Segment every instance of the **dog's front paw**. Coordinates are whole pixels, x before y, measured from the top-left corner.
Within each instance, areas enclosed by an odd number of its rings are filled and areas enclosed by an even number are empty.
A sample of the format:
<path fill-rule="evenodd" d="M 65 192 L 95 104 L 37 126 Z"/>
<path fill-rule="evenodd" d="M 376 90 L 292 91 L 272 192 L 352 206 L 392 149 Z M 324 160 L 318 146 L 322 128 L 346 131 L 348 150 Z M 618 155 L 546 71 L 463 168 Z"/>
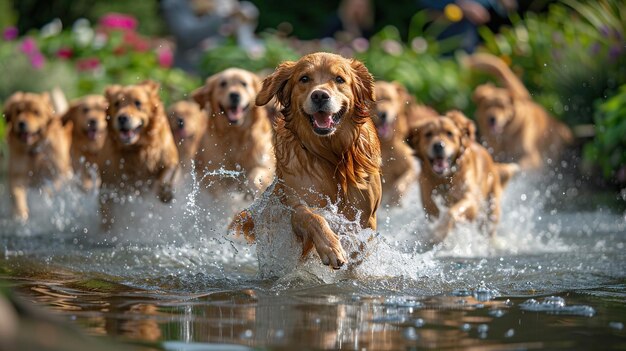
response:
<path fill-rule="evenodd" d="M 28 221 L 29 215 L 28 210 L 22 209 L 20 210 L 16 210 L 14 214 L 14 219 L 22 224 L 24 224 Z"/>
<path fill-rule="evenodd" d="M 234 217 L 228 228 L 229 233 L 234 233 L 235 236 L 238 237 L 242 235 L 250 244 L 254 243 L 256 239 L 254 229 L 254 223 L 253 219 L 251 215 L 247 210 L 242 211 Z"/>
<path fill-rule="evenodd" d="M 172 201 L 174 197 L 174 193 L 173 188 L 170 184 L 166 183 L 160 185 L 159 190 L 157 195 L 160 200 L 164 203 L 168 203 Z"/>
<path fill-rule="evenodd" d="M 344 265 L 347 261 L 347 256 L 336 234 L 329 230 L 328 232 L 324 234 L 324 237 L 319 240 L 315 240 L 314 242 L 316 250 L 321 260 L 324 265 L 330 265 L 334 269 L 338 269 Z"/>

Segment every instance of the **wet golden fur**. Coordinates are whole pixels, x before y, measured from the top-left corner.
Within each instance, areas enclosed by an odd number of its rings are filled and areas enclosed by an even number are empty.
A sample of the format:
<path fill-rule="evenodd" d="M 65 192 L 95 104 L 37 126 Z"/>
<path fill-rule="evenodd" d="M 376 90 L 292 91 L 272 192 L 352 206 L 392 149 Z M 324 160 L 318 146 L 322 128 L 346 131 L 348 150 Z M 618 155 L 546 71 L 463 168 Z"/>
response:
<path fill-rule="evenodd" d="M 416 180 L 417 172 L 412 150 L 405 141 L 409 130 L 409 124 L 415 124 L 425 118 L 439 116 L 435 111 L 425 106 L 417 104 L 415 100 L 409 93 L 404 86 L 397 82 L 376 81 L 375 85 L 376 109 L 372 117 L 376 126 L 381 145 L 382 159 L 383 189 L 383 203 L 397 206 L 410 185 Z"/>
<path fill-rule="evenodd" d="M 349 60 L 337 55 L 324 53 L 306 55 L 296 62 L 282 62 L 275 71 L 263 81 L 263 88 L 255 101 L 259 105 L 266 105 L 274 96 L 282 107 L 282 114 L 276 121 L 273 141 L 276 155 L 276 174 L 278 181 L 271 196 L 280 197 L 281 202 L 293 210 L 291 220 L 293 232 L 302 240 L 302 257 L 306 256 L 314 247 L 323 263 L 339 269 L 348 259 L 339 241 L 338 235 L 331 230 L 326 219 L 315 213 L 315 209 L 327 206 L 329 201 L 337 204 L 340 213 L 351 220 L 359 220 L 363 228 L 376 228 L 376 211 L 381 201 L 380 148 L 375 127 L 370 117 L 370 110 L 374 102 L 374 81 L 366 67 L 356 60 Z M 322 90 L 326 92 L 339 111 L 332 111 L 334 117 L 339 117 L 333 125 L 333 130 L 321 136 L 314 128 L 313 117 L 306 110 L 314 92 Z M 254 225 L 252 217 L 244 210 L 230 227 L 250 238 L 254 237 Z"/>
<path fill-rule="evenodd" d="M 107 114 L 108 118 L 108 134 L 99 164 L 102 164 L 101 173 L 103 186 L 106 190 L 124 194 L 140 191 L 151 186 L 156 186 L 157 195 L 162 202 L 169 202 L 173 197 L 173 187 L 178 171 L 179 158 L 175 143 L 159 95 L 159 84 L 152 81 L 147 81 L 139 84 L 126 86 L 114 85 L 107 87 L 105 94 L 108 104 Z M 110 201 L 103 200 L 103 206 L 102 210 L 105 222 L 108 220 Z M 122 120 L 123 117 L 134 132 L 130 134 L 124 132 Z"/>
<path fill-rule="evenodd" d="M 72 122 L 63 127 L 61 118 L 54 113 L 48 93 L 39 94 L 20 92 L 16 92 L 4 103 L 4 114 L 7 124 L 7 141 L 9 153 L 8 174 L 8 185 L 13 204 L 13 214 L 18 220 L 26 221 L 29 216 L 29 210 L 27 202 L 27 188 L 35 186 L 41 186 L 44 180 L 52 181 L 55 188 L 59 188 L 62 183 L 72 177 L 72 167 L 70 157 L 70 150 Z"/>
<path fill-rule="evenodd" d="M 179 101 L 170 106 L 167 111 L 168 121 L 174 137 L 178 150 L 179 157 L 182 168 L 186 175 L 191 169 L 191 163 L 196 157 L 200 143 L 206 130 L 207 122 L 207 116 L 206 111 L 201 110 L 197 103 L 189 101 Z"/>
<path fill-rule="evenodd" d="M 107 131 L 106 111 L 107 107 L 107 102 L 104 96 L 100 95 L 87 95 L 72 102 L 69 108 L 63 116 L 64 123 L 71 121 L 74 125 L 72 134 L 71 153 L 72 165 L 75 173 L 80 177 L 82 186 L 84 190 L 91 190 L 100 187 L 100 179 L 97 161 L 106 139 Z"/>
<path fill-rule="evenodd" d="M 504 62 L 497 57 L 482 53 L 471 56 L 467 59 L 467 64 L 472 68 L 486 71 L 496 76 L 504 86 L 504 88 L 497 87 L 489 83 L 477 87 L 474 92 L 473 99 L 477 106 L 476 114 L 479 131 L 482 139 L 491 150 L 496 160 L 502 162 L 518 162 L 522 169 L 531 170 L 540 170 L 546 165 L 548 158 L 556 162 L 560 157 L 566 146 L 572 143 L 573 137 L 569 128 L 564 124 L 552 118 L 544 108 L 533 101 L 531 96 L 520 80 L 508 67 Z"/>
<path fill-rule="evenodd" d="M 442 242 L 457 221 L 473 221 L 482 217 L 486 228 L 493 237 L 500 216 L 500 200 L 503 188 L 519 167 L 515 164 L 496 164 L 487 150 L 475 141 L 475 128 L 473 122 L 457 111 L 450 111 L 445 116 L 426 120 L 410 132 L 408 140 L 422 166 L 419 176 L 419 182 L 424 209 L 430 219 L 439 218 L 432 242 Z M 442 145 L 444 157 L 447 161 L 447 167 L 437 167 L 435 145 Z M 440 209 L 436 205 L 434 196 L 442 196 L 447 211 L 444 217 L 440 218 Z"/>
<path fill-rule="evenodd" d="M 198 89 L 192 94 L 194 99 L 209 115 L 207 128 L 201 141 L 197 158 L 198 170 L 202 175 L 204 171 L 215 171 L 221 168 L 228 170 L 240 170 L 244 172 L 247 191 L 255 192 L 264 190 L 272 181 L 275 167 L 271 144 L 272 129 L 266 108 L 255 105 L 255 99 L 261 88 L 261 82 L 256 74 L 242 69 L 230 68 L 208 78 L 204 86 Z M 213 177 L 209 176 L 204 179 L 210 184 L 209 190 L 218 194 L 227 194 L 236 184 L 231 180 L 217 176 Z M 239 97 L 235 104 L 230 96 L 234 94 Z M 237 112 L 230 112 L 235 108 Z"/>

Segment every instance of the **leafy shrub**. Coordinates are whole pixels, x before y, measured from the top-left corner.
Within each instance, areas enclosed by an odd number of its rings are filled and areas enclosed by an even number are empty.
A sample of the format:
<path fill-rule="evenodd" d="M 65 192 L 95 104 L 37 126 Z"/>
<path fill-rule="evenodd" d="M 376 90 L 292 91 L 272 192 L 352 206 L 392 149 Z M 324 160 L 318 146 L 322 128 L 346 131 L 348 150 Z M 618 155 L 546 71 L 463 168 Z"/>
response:
<path fill-rule="evenodd" d="M 584 147 L 584 156 L 587 161 L 597 164 L 606 178 L 615 180 L 621 183 L 626 183 L 626 85 L 622 85 L 618 94 L 599 105 L 595 114 L 594 118 L 596 125 L 596 138 Z"/>

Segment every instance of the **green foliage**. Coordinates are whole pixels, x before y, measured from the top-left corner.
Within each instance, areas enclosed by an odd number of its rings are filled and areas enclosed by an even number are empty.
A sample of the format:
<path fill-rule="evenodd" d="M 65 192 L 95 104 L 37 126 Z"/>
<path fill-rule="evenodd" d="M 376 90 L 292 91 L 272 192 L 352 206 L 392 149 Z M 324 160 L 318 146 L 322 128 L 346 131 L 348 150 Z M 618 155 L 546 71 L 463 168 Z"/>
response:
<path fill-rule="evenodd" d="M 599 105 L 594 118 L 596 125 L 596 136 L 593 142 L 586 145 L 584 149 L 584 156 L 587 161 L 593 162 L 600 166 L 605 177 L 609 179 L 614 179 L 626 184 L 626 85 L 622 85 L 618 94 Z"/>
<path fill-rule="evenodd" d="M 510 59 L 514 69 L 521 71 L 526 85 L 540 103 L 570 124 L 592 123 L 594 101 L 612 95 L 619 85 L 626 83 L 626 50 L 623 46 L 626 29 L 623 19 L 626 14 L 626 4 L 616 0 L 603 0 L 595 2 L 565 1 L 551 5 L 547 14 L 527 13 L 525 18 L 515 17 L 511 19 L 514 26 L 502 28 L 501 33 L 497 35 L 486 28 L 480 28 L 487 49 L 494 54 Z"/>

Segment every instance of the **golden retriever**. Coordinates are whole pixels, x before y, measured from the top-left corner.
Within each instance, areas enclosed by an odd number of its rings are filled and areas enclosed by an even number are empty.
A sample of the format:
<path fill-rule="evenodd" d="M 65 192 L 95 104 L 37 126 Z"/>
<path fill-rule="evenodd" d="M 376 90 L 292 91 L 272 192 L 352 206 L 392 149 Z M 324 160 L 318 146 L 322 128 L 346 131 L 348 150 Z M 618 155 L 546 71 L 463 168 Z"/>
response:
<path fill-rule="evenodd" d="M 100 179 L 97 161 L 106 139 L 107 131 L 107 123 L 106 118 L 107 102 L 105 97 L 101 95 L 87 95 L 72 102 L 69 108 L 63 116 L 64 123 L 71 121 L 73 124 L 73 129 L 71 147 L 70 151 L 74 172 L 80 176 L 82 188 L 87 191 L 100 188 Z"/>
<path fill-rule="evenodd" d="M 448 210 L 438 224 L 434 234 L 433 243 L 442 242 L 456 222 L 463 220 L 472 221 L 484 217 L 483 225 L 493 238 L 500 215 L 500 200 L 504 186 L 520 167 L 516 164 L 496 164 L 487 150 L 475 141 L 475 124 L 458 111 L 450 111 L 445 116 L 426 120 L 410 132 L 408 140 L 422 166 L 419 179 L 422 200 L 424 208 L 429 218 L 434 220 L 440 216 L 440 211 L 433 196 L 441 196 Z"/>
<path fill-rule="evenodd" d="M 201 141 L 197 159 L 200 172 L 206 171 L 214 172 L 220 169 L 240 171 L 244 173 L 248 190 L 255 192 L 264 190 L 272 181 L 275 169 L 271 143 L 272 128 L 266 109 L 255 105 L 255 100 L 261 88 L 261 81 L 256 74 L 242 69 L 229 68 L 208 78 L 204 86 L 196 90 L 192 95 L 194 99 L 209 115 L 207 128 Z M 219 175 L 210 175 L 204 179 L 209 183 L 209 190 L 215 194 L 227 193 L 227 189 L 242 185 Z"/>
<path fill-rule="evenodd" d="M 29 216 L 29 210 L 27 202 L 27 189 L 32 186 L 41 186 L 44 180 L 52 181 L 56 190 L 64 182 L 73 176 L 70 154 L 72 123 L 63 126 L 60 117 L 55 114 L 48 93 L 39 94 L 24 92 L 16 92 L 4 103 L 4 114 L 7 124 L 7 140 L 9 152 L 8 179 L 10 194 L 13 204 L 13 213 L 15 218 L 25 222 Z"/>
<path fill-rule="evenodd" d="M 155 184 L 158 198 L 163 202 L 170 202 L 173 197 L 173 187 L 178 171 L 179 159 L 176 147 L 159 94 L 159 84 L 151 80 L 139 84 L 126 86 L 112 85 L 106 88 L 105 94 L 108 104 L 107 114 L 108 118 L 108 134 L 100 160 L 103 189 L 118 194 L 135 194 Z M 110 217 L 110 208 L 112 200 L 107 192 L 102 192 L 103 197 L 101 210 L 105 227 L 109 227 L 114 219 Z"/>
<path fill-rule="evenodd" d="M 488 83 L 477 87 L 473 95 L 473 100 L 477 106 L 476 116 L 480 135 L 487 147 L 492 150 L 495 160 L 502 162 L 517 162 L 523 170 L 539 170 L 549 163 L 555 164 L 566 146 L 572 143 L 573 137 L 569 127 L 551 117 L 545 109 L 533 101 L 531 95 L 520 80 L 500 58 L 489 54 L 480 53 L 470 56 L 466 62 L 470 68 L 484 70 L 496 76 L 505 87 L 500 88 Z"/>
<path fill-rule="evenodd" d="M 372 117 L 376 126 L 380 141 L 382 157 L 383 191 L 383 203 L 395 206 L 399 205 L 400 200 L 407 189 L 417 178 L 417 170 L 414 164 L 413 153 L 411 149 L 405 141 L 409 130 L 409 124 L 414 125 L 424 118 L 439 116 L 435 111 L 425 106 L 417 104 L 404 86 L 397 82 L 376 81 L 375 85 L 376 109 Z"/>
<path fill-rule="evenodd" d="M 179 101 L 170 106 L 167 111 L 168 120 L 177 146 L 180 161 L 183 171 L 188 172 L 191 168 L 191 163 L 195 158 L 202 138 L 205 132 L 207 124 L 207 115 L 195 102 L 187 101 Z"/>
<path fill-rule="evenodd" d="M 376 228 L 376 212 L 381 200 L 380 148 L 376 130 L 370 115 L 374 102 L 374 81 L 366 67 L 359 61 L 346 59 L 338 55 L 327 53 L 315 53 L 304 56 L 296 62 L 288 61 L 281 63 L 274 72 L 263 81 L 263 87 L 256 100 L 256 105 L 266 105 L 274 96 L 282 107 L 281 116 L 276 120 L 273 144 L 275 149 L 277 181 L 270 196 L 278 197 L 282 204 L 291 209 L 291 224 L 293 232 L 302 240 L 302 258 L 315 248 L 323 264 L 338 268 L 347 262 L 347 256 L 341 245 L 338 235 L 332 231 L 326 219 L 316 213 L 316 209 L 326 207 L 330 202 L 337 205 L 339 213 L 351 220 L 358 220 L 363 228 Z M 254 240 L 254 220 L 250 212 L 242 211 L 231 224 L 231 228 L 235 233 L 243 235 L 250 240 Z"/>

